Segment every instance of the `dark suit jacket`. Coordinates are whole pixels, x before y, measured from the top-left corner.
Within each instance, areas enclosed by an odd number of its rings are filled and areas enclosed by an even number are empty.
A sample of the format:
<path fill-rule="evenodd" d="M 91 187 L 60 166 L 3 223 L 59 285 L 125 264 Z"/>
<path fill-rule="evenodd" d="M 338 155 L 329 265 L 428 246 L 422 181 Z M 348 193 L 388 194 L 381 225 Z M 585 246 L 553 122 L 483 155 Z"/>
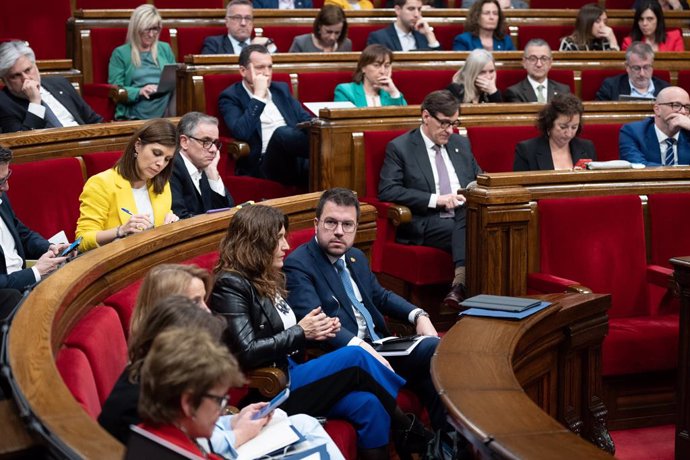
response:
<path fill-rule="evenodd" d="M 554 170 L 554 166 L 549 143 L 547 136 L 541 136 L 520 142 L 515 147 L 514 171 Z M 569 142 L 573 166 L 581 159 L 586 159 L 597 160 L 594 144 L 591 141 L 576 137 Z"/>
<path fill-rule="evenodd" d="M 3 201 L 0 205 L 0 218 L 2 218 L 13 237 L 18 255 L 23 259 L 37 259 L 48 250 L 50 243 L 37 233 L 32 231 L 21 222 L 16 216 L 13 210 L 6 194 L 2 193 L 0 197 Z M 0 246 L 0 288 L 10 288 L 22 290 L 34 284 L 36 279 L 31 268 L 25 268 L 8 275 L 3 249 Z"/>
<path fill-rule="evenodd" d="M 465 91 L 464 84 L 452 82 L 445 89 L 451 92 L 455 98 L 462 102 L 464 101 Z M 479 98 L 479 103 L 499 103 L 503 101 L 502 96 L 499 90 L 498 90 L 492 94 L 481 92 Z"/>
<path fill-rule="evenodd" d="M 220 112 L 231 134 L 235 139 L 249 143 L 250 149 L 250 156 L 237 161 L 236 169 L 239 174 L 244 174 L 260 176 L 259 167 L 262 145 L 262 137 L 260 116 L 266 104 L 255 98 L 251 98 L 243 86 L 242 82 L 238 82 L 225 89 L 219 97 L 218 103 Z M 271 82 L 270 91 L 274 102 L 288 126 L 295 127 L 298 123 L 310 120 L 312 117 L 290 93 L 287 84 L 280 82 Z"/>
<path fill-rule="evenodd" d="M 385 46 L 392 51 L 402 51 L 402 47 L 393 23 L 387 27 L 370 33 L 367 41 L 367 45 L 376 44 L 380 44 Z M 412 31 L 415 41 L 417 50 L 424 51 L 432 50 L 436 51 L 441 49 L 440 45 L 434 48 L 429 47 L 428 41 L 424 35 L 417 31 Z"/>
<path fill-rule="evenodd" d="M 301 318 L 320 305 L 327 316 L 337 316 L 341 322 L 341 329 L 334 338 L 327 342 L 334 348 L 345 346 L 358 333 L 358 326 L 347 294 L 338 273 L 314 238 L 300 246 L 286 258 L 284 268 L 289 293 L 288 302 L 293 308 L 298 318 Z M 345 254 L 346 264 L 361 293 L 364 305 L 371 314 L 376 332 L 383 337 L 391 335 L 384 320 L 384 314 L 407 322 L 407 317 L 411 311 L 417 308 L 398 295 L 381 287 L 376 277 L 371 271 L 365 254 L 357 248 L 351 248 Z"/>
<path fill-rule="evenodd" d="M 279 0 L 253 0 L 253 8 L 258 8 L 279 9 Z M 308 8 L 312 8 L 312 0 L 295 0 L 295 8 L 299 9 Z"/>
<path fill-rule="evenodd" d="M 606 78 L 597 92 L 595 98 L 596 100 L 609 101 L 614 101 L 619 100 L 620 95 L 631 95 L 629 80 L 627 73 L 617 76 Z M 661 90 L 669 86 L 669 83 L 656 77 L 651 77 L 655 87 L 654 96 L 656 97 Z"/>
<path fill-rule="evenodd" d="M 626 124 L 621 127 L 619 138 L 619 148 L 620 158 L 635 163 L 639 163 L 651 166 L 661 166 L 661 151 L 659 142 L 654 127 L 654 118 L 651 117 L 644 120 Z M 678 160 L 678 164 L 685 165 L 690 165 L 690 132 L 681 129 L 677 146 Z"/>
<path fill-rule="evenodd" d="M 537 102 L 537 96 L 533 88 L 527 78 L 526 78 L 516 84 L 507 88 L 504 94 L 504 102 Z M 551 101 L 551 100 L 555 94 L 561 94 L 570 93 L 570 87 L 550 79 L 549 78 L 546 92 L 547 102 Z"/>
<path fill-rule="evenodd" d="M 185 218 L 204 213 L 209 210 L 234 206 L 234 201 L 226 189 L 225 195 L 221 195 L 211 190 L 205 172 L 202 173 L 200 188 L 207 193 L 201 194 L 198 192 L 186 167 L 181 153 L 178 153 L 174 159 L 173 172 L 170 181 L 172 196 L 172 210 L 179 218 Z M 202 185 L 205 180 L 207 187 Z"/>
<path fill-rule="evenodd" d="M 396 138 L 388 144 L 384 161 L 381 171 L 377 197 L 383 201 L 394 202 L 409 207 L 412 213 L 412 222 L 399 227 L 397 238 L 402 243 L 422 245 L 424 231 L 431 219 L 442 210 L 428 208 L 430 195 L 435 193 L 435 183 L 431 165 L 419 127 Z M 460 183 L 463 188 L 477 177 L 482 171 L 472 153 L 469 140 L 455 133 L 450 138 L 446 148 Z"/>
<path fill-rule="evenodd" d="M 0 130 L 5 133 L 36 129 L 42 129 L 46 127 L 46 120 L 38 117 L 28 111 L 29 100 L 13 96 L 6 86 L 0 93 Z M 90 124 L 99 123 L 103 120 L 80 96 L 68 80 L 62 77 L 41 77 L 41 85 L 53 95 L 72 115 L 79 124 Z"/>
<path fill-rule="evenodd" d="M 235 54 L 234 49 L 230 40 L 227 34 L 222 35 L 210 36 L 205 38 L 202 47 L 201 54 Z"/>
<path fill-rule="evenodd" d="M 132 383 L 129 379 L 129 366 L 121 374 L 103 405 L 102 410 L 98 418 L 98 423 L 113 436 L 125 445 L 129 441 L 130 425 L 138 425 L 141 421 L 137 407 L 139 399 L 140 387 L 139 383 Z"/>

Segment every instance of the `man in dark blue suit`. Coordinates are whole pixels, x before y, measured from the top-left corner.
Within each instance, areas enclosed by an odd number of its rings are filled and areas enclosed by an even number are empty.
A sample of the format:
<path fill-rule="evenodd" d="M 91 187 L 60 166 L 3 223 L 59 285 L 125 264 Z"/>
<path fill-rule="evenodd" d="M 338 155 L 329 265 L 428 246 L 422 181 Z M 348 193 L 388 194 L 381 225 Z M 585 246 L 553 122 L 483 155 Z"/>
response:
<path fill-rule="evenodd" d="M 180 119 L 177 127 L 180 138 L 179 154 L 175 155 L 172 175 L 170 181 L 172 196 L 172 210 L 179 218 L 185 218 L 204 213 L 212 209 L 226 208 L 234 206 L 234 200 L 225 187 L 217 168 L 220 155 L 220 149 L 222 145 L 219 138 L 218 120 L 214 117 L 198 112 L 189 112 Z"/>
<path fill-rule="evenodd" d="M 642 42 L 633 42 L 626 51 L 625 58 L 626 73 L 605 79 L 596 94 L 595 99 L 601 101 L 618 101 L 621 95 L 631 96 L 641 98 L 654 99 L 662 89 L 669 86 L 668 82 L 653 76 L 654 51 L 649 44 Z"/>
<path fill-rule="evenodd" d="M 10 41 L 0 44 L 0 75 L 5 85 L 0 94 L 0 130 L 7 133 L 27 130 L 100 123 L 102 119 L 79 95 L 69 81 L 62 77 L 50 77 L 42 78 L 37 67 L 33 50 L 24 41 Z"/>
<path fill-rule="evenodd" d="M 422 18 L 422 0 L 395 0 L 396 21 L 388 27 L 370 33 L 366 45 L 380 44 L 394 51 L 437 51 L 441 49 L 440 45 L 427 21 Z"/>
<path fill-rule="evenodd" d="M 312 4 L 312 0 L 287 0 L 283 1 L 275 0 L 254 0 L 253 4 L 255 8 L 274 9 L 302 9 L 313 8 Z"/>
<path fill-rule="evenodd" d="M 445 412 L 431 380 L 430 371 L 430 360 L 438 343 L 437 333 L 427 313 L 394 293 L 383 288 L 371 271 L 365 253 L 353 247 L 359 215 L 359 203 L 354 193 L 348 189 L 334 188 L 324 192 L 317 205 L 315 223 L 316 238 L 299 247 L 286 259 L 284 267 L 289 295 L 288 300 L 299 319 L 319 305 L 328 316 L 340 318 L 341 328 L 334 338 L 327 341 L 327 346 L 334 348 L 346 346 L 361 346 L 385 365 L 392 368 L 407 380 L 408 385 L 416 391 L 429 411 L 434 429 L 444 428 L 445 422 Z M 409 355 L 384 358 L 371 347 L 370 340 L 391 336 L 384 319 L 384 315 L 412 324 L 418 334 L 426 336 Z"/>
<path fill-rule="evenodd" d="M 218 99 L 219 110 L 232 136 L 236 139 L 248 143 L 250 147 L 250 156 L 237 160 L 236 173 L 266 178 L 290 185 L 306 185 L 308 179 L 309 139 L 305 130 L 299 128 L 297 124 L 309 121 L 311 116 L 291 94 L 287 84 L 280 82 L 272 82 L 272 58 L 267 49 L 260 45 L 249 45 L 240 53 L 239 64 L 242 81 L 234 84 L 223 91 Z"/>
<path fill-rule="evenodd" d="M 658 95 L 654 108 L 654 116 L 641 121 L 630 123 L 622 126 L 619 137 L 619 150 L 621 159 L 650 166 L 690 165 L 690 97 L 684 89 L 675 86 L 663 89 Z"/>
<path fill-rule="evenodd" d="M 67 258 L 56 256 L 66 248 L 66 244 L 55 245 L 50 243 L 37 233 L 32 231 L 17 218 L 5 193 L 10 189 L 8 180 L 11 174 L 9 164 L 12 158 L 12 154 L 10 150 L 0 147 L 0 289 L 8 288 L 22 290 L 36 283 L 59 267 Z M 33 267 L 26 268 L 26 258 L 37 260 Z"/>
<path fill-rule="evenodd" d="M 253 9 L 251 0 L 233 0 L 227 4 L 225 20 L 228 33 L 224 35 L 212 36 L 206 38 L 203 43 L 201 54 L 239 54 L 244 47 L 253 44 L 258 44 L 266 46 L 271 53 L 277 52 L 272 40 L 266 37 L 257 37 L 251 38 L 253 31 Z"/>

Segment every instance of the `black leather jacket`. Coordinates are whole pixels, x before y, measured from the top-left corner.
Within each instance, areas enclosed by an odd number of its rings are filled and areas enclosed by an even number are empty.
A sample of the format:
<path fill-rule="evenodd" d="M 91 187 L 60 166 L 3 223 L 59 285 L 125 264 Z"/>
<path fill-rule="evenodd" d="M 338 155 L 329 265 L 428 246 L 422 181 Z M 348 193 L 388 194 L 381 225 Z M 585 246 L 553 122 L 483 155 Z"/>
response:
<path fill-rule="evenodd" d="M 250 281 L 235 272 L 224 272 L 216 279 L 209 304 L 212 310 L 226 319 L 225 342 L 239 360 L 240 364 L 245 371 L 267 366 L 279 367 L 287 370 L 287 356 L 300 352 L 306 343 L 303 329 L 296 325 L 285 330 L 282 321 L 271 300 L 259 296 Z"/>

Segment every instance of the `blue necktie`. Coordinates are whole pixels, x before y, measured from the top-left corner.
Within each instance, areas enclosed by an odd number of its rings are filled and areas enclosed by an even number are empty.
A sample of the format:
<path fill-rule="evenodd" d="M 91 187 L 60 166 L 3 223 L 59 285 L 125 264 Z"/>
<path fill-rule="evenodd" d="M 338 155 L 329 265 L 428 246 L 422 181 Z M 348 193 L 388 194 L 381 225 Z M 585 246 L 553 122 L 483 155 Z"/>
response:
<path fill-rule="evenodd" d="M 669 137 L 665 140 L 667 147 L 664 155 L 664 159 L 663 166 L 671 166 L 675 165 L 674 151 L 673 147 L 676 141 L 674 138 Z"/>
<path fill-rule="evenodd" d="M 374 330 L 373 318 L 368 310 L 356 297 L 352 286 L 352 282 L 349 275 L 345 269 L 345 263 L 343 259 L 339 259 L 335 262 L 335 266 L 339 274 L 346 292 L 353 306 L 355 307 L 365 320 L 369 334 L 372 340 L 376 340 L 381 339 Z"/>
<path fill-rule="evenodd" d="M 55 114 L 46 103 L 42 101 L 41 103 L 45 108 L 45 113 L 44 118 L 46 122 L 46 128 L 61 127 L 63 126 Z"/>

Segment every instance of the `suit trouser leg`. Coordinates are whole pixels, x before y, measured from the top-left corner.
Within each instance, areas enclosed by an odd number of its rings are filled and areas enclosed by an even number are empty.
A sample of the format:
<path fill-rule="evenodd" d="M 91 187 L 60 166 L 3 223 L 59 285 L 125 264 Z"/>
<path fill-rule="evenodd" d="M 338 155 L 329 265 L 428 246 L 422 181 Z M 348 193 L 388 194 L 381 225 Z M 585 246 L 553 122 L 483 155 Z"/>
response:
<path fill-rule="evenodd" d="M 261 170 L 266 178 L 290 185 L 307 185 L 308 181 L 309 139 L 307 133 L 303 130 L 288 126 L 283 126 L 275 130 L 269 142 L 261 163 Z"/>
<path fill-rule="evenodd" d="M 461 207 L 456 209 L 454 218 L 441 218 L 439 213 L 432 216 L 430 216 L 426 223 L 427 224 L 424 232 L 422 245 L 437 248 L 447 252 L 451 253 L 453 261 L 456 267 L 465 265 L 466 225 L 466 213 L 464 208 Z"/>

